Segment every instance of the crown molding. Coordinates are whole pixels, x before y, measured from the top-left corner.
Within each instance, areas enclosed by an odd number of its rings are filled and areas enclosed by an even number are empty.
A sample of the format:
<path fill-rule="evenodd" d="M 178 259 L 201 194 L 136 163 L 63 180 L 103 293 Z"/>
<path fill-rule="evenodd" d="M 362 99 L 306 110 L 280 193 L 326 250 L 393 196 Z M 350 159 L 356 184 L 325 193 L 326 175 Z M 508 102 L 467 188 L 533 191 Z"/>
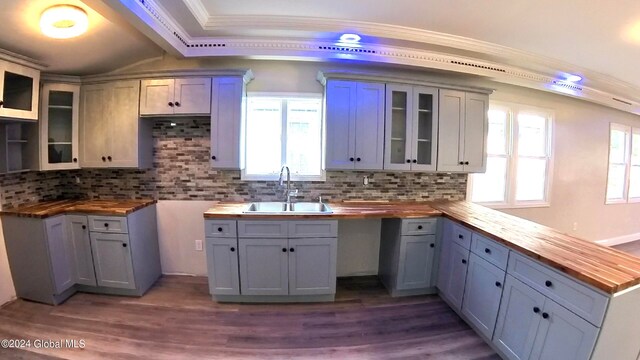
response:
<path fill-rule="evenodd" d="M 42 71 L 46 69 L 47 65 L 41 62 L 31 58 L 15 53 L 2 49 L 0 49 L 0 60 L 3 60 Z"/>

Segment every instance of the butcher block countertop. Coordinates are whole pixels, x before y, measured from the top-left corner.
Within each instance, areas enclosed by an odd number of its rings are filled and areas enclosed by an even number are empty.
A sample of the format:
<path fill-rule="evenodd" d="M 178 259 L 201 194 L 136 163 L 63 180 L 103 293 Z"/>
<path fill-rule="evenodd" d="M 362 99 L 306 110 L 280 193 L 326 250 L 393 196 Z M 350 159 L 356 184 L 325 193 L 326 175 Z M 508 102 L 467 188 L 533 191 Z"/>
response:
<path fill-rule="evenodd" d="M 4 215 L 37 218 L 46 218 L 57 215 L 68 213 L 80 213 L 93 215 L 116 216 L 124 216 L 142 208 L 155 204 L 156 200 L 54 200 L 24 205 L 14 208 L 6 209 L 0 212 L 0 215 Z"/>
<path fill-rule="evenodd" d="M 413 218 L 437 216 L 443 216 L 470 228 L 477 232 L 505 245 L 514 250 L 529 256 L 575 278 L 593 286 L 609 294 L 613 294 L 629 288 L 640 283 L 640 258 L 595 243 L 569 236 L 551 228 L 472 203 L 464 201 L 437 201 L 433 202 L 356 202 L 328 203 L 335 213 L 319 215 L 304 215 L 244 214 L 247 203 L 232 203 L 218 204 L 204 213 L 205 219 L 221 218 L 254 219 L 354 219 L 377 218 Z"/>

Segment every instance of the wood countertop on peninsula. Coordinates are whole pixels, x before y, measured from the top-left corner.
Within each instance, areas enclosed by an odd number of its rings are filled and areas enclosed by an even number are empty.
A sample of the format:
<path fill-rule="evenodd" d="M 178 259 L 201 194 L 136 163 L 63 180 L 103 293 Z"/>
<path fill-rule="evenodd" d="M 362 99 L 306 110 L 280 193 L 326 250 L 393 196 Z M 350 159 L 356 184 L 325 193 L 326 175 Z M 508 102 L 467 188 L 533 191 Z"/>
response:
<path fill-rule="evenodd" d="M 126 200 L 59 200 L 39 202 L 20 206 L 19 207 L 6 209 L 0 212 L 0 215 L 37 218 L 46 218 L 67 213 L 79 213 L 93 215 L 116 216 L 124 216 L 142 208 L 155 204 L 157 201 L 148 199 L 142 200 Z"/>
<path fill-rule="evenodd" d="M 249 203 L 219 203 L 204 213 L 204 219 L 226 218 L 231 219 L 347 219 L 385 218 L 413 218 L 443 216 L 466 226 L 479 233 L 550 266 L 570 276 L 593 286 L 610 295 L 640 284 L 640 258 L 622 252 L 596 243 L 576 238 L 542 225 L 475 204 L 464 201 L 435 201 L 431 202 L 345 202 L 328 204 L 333 210 L 333 214 L 310 215 L 247 214 L 243 212 Z"/>

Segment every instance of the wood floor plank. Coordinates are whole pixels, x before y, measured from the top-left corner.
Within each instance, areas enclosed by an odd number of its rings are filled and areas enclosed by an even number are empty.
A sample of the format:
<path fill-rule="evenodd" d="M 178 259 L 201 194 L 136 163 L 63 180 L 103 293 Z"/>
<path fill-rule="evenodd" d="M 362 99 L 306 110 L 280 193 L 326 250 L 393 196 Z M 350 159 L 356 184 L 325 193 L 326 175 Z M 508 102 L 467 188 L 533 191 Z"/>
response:
<path fill-rule="evenodd" d="M 208 293 L 206 277 L 165 276 L 144 296 L 139 298 L 86 294 L 77 294 L 58 307 L 18 300 L 0 309 L 0 338 L 45 339 L 83 339 L 87 343 L 85 349 L 0 349 L 0 359 L 281 359 L 449 359 L 453 360 L 482 359 L 500 359 L 437 295 L 391 298 L 376 277 L 339 279 L 336 302 L 312 304 L 221 304 L 212 301 Z"/>

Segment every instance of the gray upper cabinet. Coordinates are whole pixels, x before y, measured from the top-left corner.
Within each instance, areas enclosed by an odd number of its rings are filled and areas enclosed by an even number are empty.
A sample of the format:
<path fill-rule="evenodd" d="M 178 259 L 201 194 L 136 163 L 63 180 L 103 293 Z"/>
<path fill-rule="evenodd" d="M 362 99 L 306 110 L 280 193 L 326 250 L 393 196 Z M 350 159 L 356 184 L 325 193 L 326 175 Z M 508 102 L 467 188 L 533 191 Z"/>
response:
<path fill-rule="evenodd" d="M 289 295 L 309 295 L 334 294 L 336 284 L 337 238 L 302 238 L 298 239 L 289 239 Z"/>
<path fill-rule="evenodd" d="M 140 115 L 145 116 L 168 115 L 209 115 L 211 110 L 210 104 L 211 90 L 211 78 L 186 78 L 142 80 L 141 84 L 140 107 Z"/>
<path fill-rule="evenodd" d="M 213 295 L 240 295 L 239 267 L 238 266 L 238 246 L 236 238 L 218 238 L 208 237 L 206 240 L 206 252 L 208 268 L 208 277 L 210 293 Z"/>
<path fill-rule="evenodd" d="M 505 278 L 505 271 L 493 265 L 472 252 L 469 258 L 468 269 L 462 308 L 462 312 L 476 327 L 485 337 L 490 339 L 492 337 L 496 322 Z"/>
<path fill-rule="evenodd" d="M 245 95 L 245 90 L 244 79 L 241 77 L 214 77 L 213 82 L 211 96 L 211 146 L 210 163 L 212 168 L 241 169 L 240 149 L 242 135 L 241 128 Z"/>
<path fill-rule="evenodd" d="M 79 169 L 79 128 L 80 85 L 48 83 L 42 86 L 40 104 L 41 104 L 39 125 L 40 129 L 40 170 Z"/>
<path fill-rule="evenodd" d="M 64 215 L 46 219 L 44 223 L 51 262 L 51 266 L 54 288 L 54 294 L 61 294 L 75 284 L 75 261 L 73 255 L 73 246 L 67 236 L 65 217 Z"/>
<path fill-rule="evenodd" d="M 108 167 L 137 168 L 146 168 L 151 167 L 153 146 L 152 137 L 152 123 L 139 117 L 138 109 L 140 90 L 140 81 L 117 81 L 115 82 L 82 86 L 81 93 L 80 150 L 80 157 L 81 167 L 99 168 Z"/>
<path fill-rule="evenodd" d="M 0 117 L 34 120 L 38 120 L 38 110 L 40 71 L 24 66 L 1 60 L 0 61 Z"/>
<path fill-rule="evenodd" d="M 338 80 L 331 80 L 327 82 L 326 93 L 326 125 L 327 129 L 326 164 L 326 169 L 348 169 L 379 170 L 383 169 L 384 147 L 384 115 L 385 85 L 381 83 L 374 83 Z"/>
<path fill-rule="evenodd" d="M 77 284 L 92 286 L 97 286 L 95 275 L 93 257 L 91 247 L 87 217 L 79 215 L 67 215 L 67 223 L 68 235 L 73 247 L 73 254 L 75 262 L 75 276 Z"/>
<path fill-rule="evenodd" d="M 118 234 L 91 232 L 90 236 L 97 282 L 98 286 L 126 289 L 135 289 L 136 287 L 134 279 L 131 249 L 129 245 L 129 235 L 125 234 Z"/>
<path fill-rule="evenodd" d="M 451 172 L 484 172 L 486 168 L 486 141 L 488 126 L 488 95 L 441 89 L 439 99 L 438 149 L 437 170 Z"/>
<path fill-rule="evenodd" d="M 384 168 L 392 170 L 435 171 L 436 167 L 438 116 L 438 89 L 424 87 L 393 84 L 386 84 L 386 127 L 384 163 Z"/>
<path fill-rule="evenodd" d="M 239 261 L 241 284 L 241 293 L 244 295 L 288 295 L 289 291 L 288 284 L 288 240 L 284 238 L 238 238 L 239 257 Z"/>

